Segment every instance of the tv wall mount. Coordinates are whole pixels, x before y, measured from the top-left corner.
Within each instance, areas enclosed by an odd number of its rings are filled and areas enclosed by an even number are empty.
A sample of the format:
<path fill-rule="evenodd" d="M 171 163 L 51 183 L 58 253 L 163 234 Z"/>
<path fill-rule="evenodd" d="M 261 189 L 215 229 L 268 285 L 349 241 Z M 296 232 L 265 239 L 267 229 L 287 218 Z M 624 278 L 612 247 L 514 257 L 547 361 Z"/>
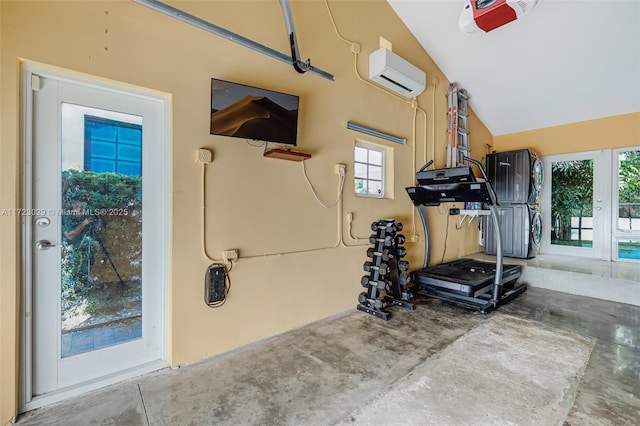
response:
<path fill-rule="evenodd" d="M 310 60 L 302 61 L 299 50 L 289 0 L 279 0 L 281 6 L 284 14 L 288 35 L 291 51 L 291 55 L 285 54 L 259 43 L 226 29 L 169 5 L 156 0 L 133 0 L 133 1 L 186 23 L 219 36 L 228 40 L 257 51 L 273 58 L 292 65 L 298 73 L 305 73 L 309 71 L 334 82 L 334 76 L 329 73 L 311 65 Z"/>

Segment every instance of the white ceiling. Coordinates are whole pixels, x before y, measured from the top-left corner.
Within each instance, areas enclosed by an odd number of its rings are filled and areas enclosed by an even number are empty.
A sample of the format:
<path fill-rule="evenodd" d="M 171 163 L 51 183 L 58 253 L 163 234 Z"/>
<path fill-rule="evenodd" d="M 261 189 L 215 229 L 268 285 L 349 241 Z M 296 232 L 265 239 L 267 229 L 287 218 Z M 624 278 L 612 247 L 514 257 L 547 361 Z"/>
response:
<path fill-rule="evenodd" d="M 387 0 L 391 6 L 443 72 L 448 80 L 457 82 L 470 94 L 470 106 L 494 136 L 610 116 L 640 111 L 640 0 L 540 0 L 535 8 L 526 16 L 488 33 L 472 36 L 463 35 L 458 28 L 458 18 L 465 4 L 465 0 Z"/>

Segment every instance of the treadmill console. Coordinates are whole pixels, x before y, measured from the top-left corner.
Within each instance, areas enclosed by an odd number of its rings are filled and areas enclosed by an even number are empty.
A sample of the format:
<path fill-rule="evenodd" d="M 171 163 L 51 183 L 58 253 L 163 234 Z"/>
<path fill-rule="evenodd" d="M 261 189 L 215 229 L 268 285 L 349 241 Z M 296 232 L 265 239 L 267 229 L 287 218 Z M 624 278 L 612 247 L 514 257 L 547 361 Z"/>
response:
<path fill-rule="evenodd" d="M 417 186 L 405 188 L 414 205 L 436 206 L 443 202 L 462 202 L 466 201 L 487 203 L 492 205 L 496 204 L 494 194 L 490 187 L 488 182 L 477 181 L 472 171 L 470 166 L 460 166 L 458 167 L 420 171 L 416 174 Z"/>
<path fill-rule="evenodd" d="M 472 172 L 470 166 L 459 166 L 459 167 L 439 169 L 421 171 L 416 173 L 416 178 L 418 185 L 431 185 L 448 183 L 471 182 L 475 182 L 476 178 Z"/>

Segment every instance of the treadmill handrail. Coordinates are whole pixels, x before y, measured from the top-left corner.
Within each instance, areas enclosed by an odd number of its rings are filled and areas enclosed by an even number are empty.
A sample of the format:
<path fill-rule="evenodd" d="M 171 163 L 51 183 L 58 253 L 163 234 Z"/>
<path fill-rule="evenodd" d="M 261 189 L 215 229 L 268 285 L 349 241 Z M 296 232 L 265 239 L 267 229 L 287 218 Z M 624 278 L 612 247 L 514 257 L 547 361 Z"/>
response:
<path fill-rule="evenodd" d="M 472 158 L 467 156 L 463 156 L 463 160 L 466 161 L 470 162 L 476 165 L 479 169 L 484 179 L 488 182 L 489 180 L 483 167 L 482 168 L 482 164 L 478 161 Z"/>
<path fill-rule="evenodd" d="M 496 268 L 494 281 L 492 291 L 492 299 L 488 302 L 497 304 L 501 299 L 502 295 L 503 255 L 502 244 L 502 239 L 498 217 L 498 212 L 497 208 L 498 204 L 496 194 L 491 184 L 481 163 L 475 159 L 465 156 L 462 159 L 476 165 L 479 169 L 484 178 L 484 182 L 458 182 L 454 184 L 432 185 L 421 185 L 406 188 L 408 194 L 417 207 L 424 205 L 433 206 L 437 206 L 444 202 L 459 201 L 481 201 L 486 203 L 489 207 L 495 231 L 496 243 Z M 429 259 L 428 257 L 430 241 L 425 237 L 425 264 L 428 265 Z M 472 191 L 476 191 L 471 198 L 480 198 L 479 200 L 469 199 L 465 199 L 464 192 L 468 196 Z M 426 194 L 429 194 L 431 198 L 426 200 Z M 424 225 L 426 218 L 421 216 Z"/>

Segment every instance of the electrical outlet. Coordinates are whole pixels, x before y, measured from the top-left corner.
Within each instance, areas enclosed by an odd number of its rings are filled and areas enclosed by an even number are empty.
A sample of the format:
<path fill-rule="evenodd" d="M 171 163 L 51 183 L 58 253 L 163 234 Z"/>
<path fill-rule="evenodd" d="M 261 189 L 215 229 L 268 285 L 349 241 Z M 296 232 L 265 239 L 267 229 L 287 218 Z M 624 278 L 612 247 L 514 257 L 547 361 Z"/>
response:
<path fill-rule="evenodd" d="M 346 167 L 344 164 L 338 163 L 336 164 L 335 165 L 335 173 L 341 176 L 345 176 L 346 171 Z"/>
<path fill-rule="evenodd" d="M 355 42 L 354 41 L 351 45 L 351 52 L 355 54 L 359 54 L 361 50 L 361 47 L 359 43 Z"/>
<path fill-rule="evenodd" d="M 238 254 L 238 250 L 236 249 L 229 249 L 223 251 L 223 259 L 225 263 L 229 263 L 231 261 L 237 261 L 239 256 Z"/>
<path fill-rule="evenodd" d="M 212 162 L 212 153 L 210 150 L 203 148 L 199 148 L 196 153 L 196 161 L 199 163 L 207 164 Z"/>
<path fill-rule="evenodd" d="M 351 223 L 353 220 L 353 213 L 351 212 L 350 211 L 347 215 L 347 222 Z"/>

